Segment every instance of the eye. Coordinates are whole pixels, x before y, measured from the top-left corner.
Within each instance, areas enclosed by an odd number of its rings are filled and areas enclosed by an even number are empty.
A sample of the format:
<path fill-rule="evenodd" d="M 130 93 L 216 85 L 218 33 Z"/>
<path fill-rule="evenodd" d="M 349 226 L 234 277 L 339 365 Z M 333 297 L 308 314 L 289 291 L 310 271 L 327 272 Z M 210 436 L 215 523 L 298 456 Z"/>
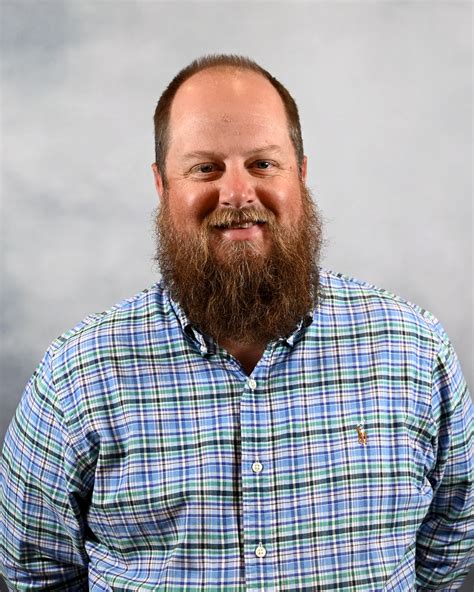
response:
<path fill-rule="evenodd" d="M 262 170 L 267 170 L 273 167 L 274 166 L 272 162 L 264 160 L 259 160 L 254 163 L 254 165 L 257 169 Z"/>
<path fill-rule="evenodd" d="M 197 173 L 206 174 L 214 172 L 217 170 L 217 166 L 213 163 L 202 163 L 193 167 L 192 170 L 193 173 Z"/>

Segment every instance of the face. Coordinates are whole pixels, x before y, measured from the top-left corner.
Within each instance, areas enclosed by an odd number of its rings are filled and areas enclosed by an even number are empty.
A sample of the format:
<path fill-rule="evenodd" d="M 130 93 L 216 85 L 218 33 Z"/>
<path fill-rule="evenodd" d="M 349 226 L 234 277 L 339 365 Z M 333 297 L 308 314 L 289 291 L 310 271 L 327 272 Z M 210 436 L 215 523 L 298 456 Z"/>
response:
<path fill-rule="evenodd" d="M 173 101 L 170 119 L 170 140 L 166 161 L 167 187 L 154 166 L 156 185 L 162 201 L 157 218 L 157 257 L 163 281 L 174 299 L 181 304 L 191 323 L 220 342 L 263 344 L 288 333 L 317 302 L 319 286 L 317 265 L 321 241 L 320 219 L 305 184 L 306 163 L 298 170 L 294 148 L 290 139 L 285 111 L 279 95 L 266 79 L 256 73 L 214 68 L 197 73 L 181 86 Z"/>
<path fill-rule="evenodd" d="M 195 74 L 180 87 L 173 101 L 170 117 L 170 140 L 166 161 L 167 183 L 166 192 L 158 171 L 154 168 L 157 188 L 168 209 L 171 222 L 180 236 L 194 236 L 205 227 L 216 250 L 243 244 L 263 255 L 269 252 L 271 245 L 270 219 L 275 225 L 288 229 L 297 225 L 303 212 L 300 185 L 306 174 L 306 160 L 302 171 L 298 170 L 294 148 L 289 135 L 288 124 L 283 104 L 277 92 L 265 78 L 254 72 L 214 68 Z M 239 211 L 252 212 L 251 216 L 243 218 Z"/>

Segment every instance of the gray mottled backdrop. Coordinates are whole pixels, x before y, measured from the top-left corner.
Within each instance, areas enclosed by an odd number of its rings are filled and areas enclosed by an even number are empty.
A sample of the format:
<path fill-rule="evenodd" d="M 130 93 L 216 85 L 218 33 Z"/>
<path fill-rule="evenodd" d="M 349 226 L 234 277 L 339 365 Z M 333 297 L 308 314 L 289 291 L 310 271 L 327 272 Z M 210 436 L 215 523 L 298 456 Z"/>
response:
<path fill-rule="evenodd" d="M 472 348 L 472 190 L 470 173 L 472 150 L 471 106 L 472 96 L 472 5 L 469 1 L 358 2 L 251 1 L 247 2 L 19 1 L 2 1 L 2 108 L 1 211 L 2 217 L 1 440 L 26 382 L 51 341 L 90 312 L 99 311 L 153 283 L 158 278 L 153 266 L 152 212 L 156 205 L 150 165 L 153 159 L 152 115 L 159 94 L 176 71 L 196 56 L 210 52 L 238 52 L 253 57 L 290 87 L 300 107 L 306 151 L 309 157 L 309 183 L 326 218 L 325 266 L 373 282 L 431 310 L 443 323 L 456 348 L 469 384 L 473 385 Z"/>

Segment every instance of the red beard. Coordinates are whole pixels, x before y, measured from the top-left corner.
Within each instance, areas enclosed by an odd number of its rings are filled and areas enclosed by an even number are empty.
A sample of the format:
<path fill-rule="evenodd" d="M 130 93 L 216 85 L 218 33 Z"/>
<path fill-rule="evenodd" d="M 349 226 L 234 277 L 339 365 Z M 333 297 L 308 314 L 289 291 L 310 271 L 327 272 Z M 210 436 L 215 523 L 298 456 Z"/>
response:
<path fill-rule="evenodd" d="M 316 305 L 319 294 L 319 277 L 318 266 L 321 244 L 321 220 L 307 188 L 301 183 L 301 194 L 303 213 L 297 225 L 290 229 L 279 227 L 273 214 L 267 210 L 251 207 L 239 210 L 216 210 L 206 218 L 199 233 L 177 233 L 167 207 L 168 196 L 164 195 L 156 223 L 158 245 L 156 258 L 165 284 L 172 296 L 181 306 L 193 325 L 214 338 L 218 343 L 222 340 L 265 345 L 270 341 L 286 335 L 291 332 L 302 318 Z M 262 253 L 261 243 L 253 244 L 248 241 L 231 241 L 215 237 L 215 225 L 264 221 L 270 231 L 271 245 L 269 253 Z"/>

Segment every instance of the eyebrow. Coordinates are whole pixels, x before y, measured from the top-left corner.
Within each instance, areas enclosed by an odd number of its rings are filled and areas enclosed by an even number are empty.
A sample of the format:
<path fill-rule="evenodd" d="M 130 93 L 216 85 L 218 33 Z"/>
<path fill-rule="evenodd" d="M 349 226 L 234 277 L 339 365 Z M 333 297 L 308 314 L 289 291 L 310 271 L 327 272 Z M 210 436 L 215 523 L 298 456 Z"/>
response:
<path fill-rule="evenodd" d="M 183 155 L 184 160 L 192 160 L 198 158 L 219 158 L 223 159 L 225 157 L 222 153 L 214 151 L 192 151 Z M 281 152 L 281 146 L 274 144 L 272 145 L 267 145 L 253 149 L 245 153 L 245 156 L 248 157 L 254 154 L 265 152 L 270 152 L 274 153 Z"/>

